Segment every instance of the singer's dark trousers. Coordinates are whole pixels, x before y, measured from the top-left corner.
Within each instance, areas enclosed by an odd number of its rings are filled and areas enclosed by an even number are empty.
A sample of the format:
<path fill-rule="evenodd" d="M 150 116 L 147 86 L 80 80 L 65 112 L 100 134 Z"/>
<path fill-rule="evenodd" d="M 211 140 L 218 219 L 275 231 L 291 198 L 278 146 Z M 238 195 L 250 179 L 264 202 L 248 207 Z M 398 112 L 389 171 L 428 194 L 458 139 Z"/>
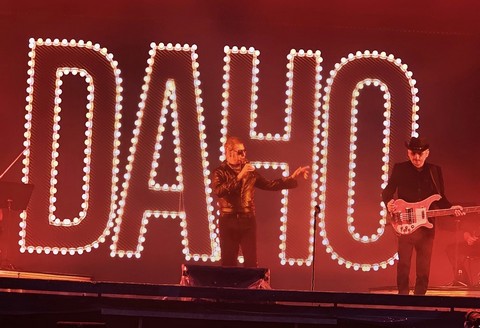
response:
<path fill-rule="evenodd" d="M 399 294 L 409 294 L 409 278 L 413 249 L 416 253 L 416 279 L 414 291 L 414 294 L 423 295 L 426 293 L 428 287 L 431 261 L 435 231 L 424 227 L 422 227 L 412 233 L 407 235 L 402 235 L 398 237 L 398 250 L 399 260 L 397 266 L 397 284 Z"/>
<path fill-rule="evenodd" d="M 244 259 L 244 267 L 257 267 L 256 219 L 254 213 L 237 213 L 239 214 L 230 213 L 228 214 L 221 214 L 219 218 L 219 233 L 221 252 L 221 262 L 222 266 L 237 266 L 237 258 L 241 248 Z"/>

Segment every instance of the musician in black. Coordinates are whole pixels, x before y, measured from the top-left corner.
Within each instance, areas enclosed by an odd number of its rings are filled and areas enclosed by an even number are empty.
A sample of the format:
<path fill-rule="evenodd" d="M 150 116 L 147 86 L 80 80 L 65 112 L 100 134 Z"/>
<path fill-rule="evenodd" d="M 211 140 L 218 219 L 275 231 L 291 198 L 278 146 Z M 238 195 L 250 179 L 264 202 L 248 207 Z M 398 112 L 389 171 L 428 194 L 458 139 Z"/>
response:
<path fill-rule="evenodd" d="M 406 144 L 408 161 L 395 164 L 386 187 L 382 193 L 382 199 L 391 215 L 397 211 L 394 200 L 398 198 L 410 203 L 420 202 L 432 195 L 439 194 L 441 199 L 432 203 L 429 209 L 450 208 L 455 209 L 455 215 L 464 215 L 463 208 L 457 205 L 452 206 L 445 195 L 444 190 L 444 183 L 441 168 L 437 165 L 425 162 L 429 155 L 429 145 L 425 138 L 413 137 Z M 411 233 L 398 235 L 398 242 L 397 285 L 399 294 L 409 294 L 409 276 L 413 249 L 416 253 L 416 278 L 414 290 L 415 295 L 424 295 L 428 287 L 431 259 L 435 232 L 434 228 L 428 228 L 422 226 Z"/>

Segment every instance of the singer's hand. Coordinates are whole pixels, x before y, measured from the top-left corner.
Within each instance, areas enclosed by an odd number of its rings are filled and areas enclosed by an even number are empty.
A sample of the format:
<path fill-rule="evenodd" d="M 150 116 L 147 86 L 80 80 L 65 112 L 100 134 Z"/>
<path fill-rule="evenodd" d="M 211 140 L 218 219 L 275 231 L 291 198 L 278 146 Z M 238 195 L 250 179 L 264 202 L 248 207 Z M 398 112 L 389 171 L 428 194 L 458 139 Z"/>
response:
<path fill-rule="evenodd" d="M 308 166 L 303 166 L 305 167 L 301 167 L 297 168 L 291 176 L 292 178 L 296 178 L 298 175 L 302 174 L 304 179 L 308 179 L 310 167 Z"/>
<path fill-rule="evenodd" d="M 237 176 L 237 180 L 241 180 L 244 176 L 250 172 L 254 171 L 255 169 L 255 167 L 253 165 L 248 162 L 246 163 L 245 163 L 240 172 Z"/>

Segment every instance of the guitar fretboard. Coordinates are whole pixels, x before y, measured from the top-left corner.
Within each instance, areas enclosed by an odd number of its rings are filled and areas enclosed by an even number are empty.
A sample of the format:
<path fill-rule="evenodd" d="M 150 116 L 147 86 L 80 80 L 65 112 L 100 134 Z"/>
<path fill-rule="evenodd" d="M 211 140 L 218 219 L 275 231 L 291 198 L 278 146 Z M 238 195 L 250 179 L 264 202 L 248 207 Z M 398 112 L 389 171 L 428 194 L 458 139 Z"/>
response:
<path fill-rule="evenodd" d="M 427 216 L 430 217 L 436 217 L 443 216 L 454 215 L 455 211 L 454 209 L 440 209 L 436 210 L 428 210 L 427 212 Z M 468 214 L 471 213 L 479 213 L 480 211 L 480 206 L 473 206 L 471 207 L 465 207 L 463 208 L 464 212 Z"/>

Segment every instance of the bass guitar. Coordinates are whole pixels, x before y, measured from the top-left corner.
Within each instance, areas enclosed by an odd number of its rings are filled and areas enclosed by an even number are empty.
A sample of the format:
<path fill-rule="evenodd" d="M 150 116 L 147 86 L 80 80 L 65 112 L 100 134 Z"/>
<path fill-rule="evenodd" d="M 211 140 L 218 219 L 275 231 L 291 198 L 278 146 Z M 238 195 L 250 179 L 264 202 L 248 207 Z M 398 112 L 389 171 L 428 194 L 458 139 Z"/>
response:
<path fill-rule="evenodd" d="M 400 235 L 407 235 L 412 233 L 421 227 L 432 228 L 433 224 L 427 220 L 431 217 L 453 216 L 455 212 L 455 209 L 445 209 L 427 210 L 433 202 L 441 199 L 441 195 L 435 194 L 419 202 L 413 203 L 409 203 L 401 199 L 394 200 L 394 204 L 396 208 L 395 212 L 391 214 L 391 223 L 396 233 Z M 480 213 L 480 206 L 473 206 L 471 207 L 464 207 L 463 209 L 465 213 Z"/>

